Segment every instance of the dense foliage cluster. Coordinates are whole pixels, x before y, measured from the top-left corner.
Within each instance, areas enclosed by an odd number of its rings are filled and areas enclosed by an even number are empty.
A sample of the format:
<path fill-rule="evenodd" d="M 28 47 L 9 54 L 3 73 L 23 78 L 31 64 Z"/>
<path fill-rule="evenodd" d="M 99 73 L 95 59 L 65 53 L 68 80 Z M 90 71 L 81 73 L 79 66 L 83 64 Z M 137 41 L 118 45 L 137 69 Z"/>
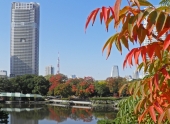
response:
<path fill-rule="evenodd" d="M 119 89 L 122 85 L 127 83 L 126 79 L 121 77 L 115 78 L 110 77 L 105 80 L 100 81 L 96 81 L 91 77 L 79 78 L 71 79 L 67 79 L 65 75 L 61 74 L 55 74 L 57 75 L 53 75 L 49 80 L 51 84 L 49 90 L 48 94 L 51 95 L 60 95 L 63 97 L 68 97 L 72 95 L 78 96 L 81 98 L 83 98 L 93 96 L 105 96 L 111 94 L 112 97 L 115 93 L 117 94 Z M 112 90 L 109 90 L 110 89 Z"/>
<path fill-rule="evenodd" d="M 128 86 L 129 92 L 132 96 L 126 100 L 121 103 L 122 107 L 121 107 L 116 119 L 115 122 L 116 124 L 143 123 L 148 123 L 152 124 L 156 123 L 161 124 L 161 123 L 165 124 L 170 123 L 170 96 L 167 94 L 170 94 L 170 53 L 169 55 L 170 47 L 170 0 L 161 0 L 160 5 L 156 7 L 152 5 L 149 1 L 145 0 L 127 0 L 127 6 L 124 6 L 121 10 L 121 4 L 122 0 L 116 0 L 114 6 L 110 7 L 106 7 L 98 8 L 92 11 L 87 19 L 85 27 L 85 30 L 92 19 L 92 25 L 94 24 L 97 14 L 100 13 L 100 21 L 104 20 L 107 32 L 109 25 L 113 20 L 114 24 L 114 28 L 118 31 L 107 40 L 103 48 L 103 52 L 107 48 L 107 58 L 110 54 L 114 42 L 118 50 L 122 53 L 122 46 L 130 50 L 128 54 L 127 54 L 122 67 L 137 65 L 140 71 L 143 67 L 145 74 L 147 71 L 148 75 L 142 80 L 127 84 L 122 87 Z M 129 47 L 129 42 L 133 43 L 138 43 L 139 47 L 131 49 Z M 143 43 L 146 38 L 149 40 L 148 45 L 142 46 Z M 147 23 L 145 24 L 143 23 L 144 19 Z M 166 39 L 162 39 L 163 36 Z M 142 60 L 141 62 L 138 60 Z"/>
<path fill-rule="evenodd" d="M 31 75 L 24 75 L 22 76 L 18 76 L 13 78 L 7 79 L 9 78 L 0 78 L 0 92 L 20 92 L 26 94 L 26 93 L 30 93 L 37 94 L 46 95 L 49 89 L 50 84 L 48 80 L 46 80 L 43 76 Z"/>

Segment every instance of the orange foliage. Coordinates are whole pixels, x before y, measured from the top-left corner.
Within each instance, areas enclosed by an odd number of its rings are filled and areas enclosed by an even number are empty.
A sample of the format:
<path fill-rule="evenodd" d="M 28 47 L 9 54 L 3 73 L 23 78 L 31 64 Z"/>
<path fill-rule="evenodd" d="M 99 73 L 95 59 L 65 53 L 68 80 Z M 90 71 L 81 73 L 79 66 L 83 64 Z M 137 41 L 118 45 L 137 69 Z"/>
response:
<path fill-rule="evenodd" d="M 121 0 L 116 0 L 116 1 L 113 7 L 106 7 L 98 8 L 92 11 L 88 17 L 85 26 L 85 30 L 92 19 L 92 24 L 94 24 L 97 14 L 100 13 L 100 21 L 104 20 L 105 25 L 107 30 L 110 22 L 114 20 L 114 28 L 117 28 L 122 21 L 122 26 L 121 30 L 112 36 L 108 39 L 103 47 L 103 52 L 107 47 L 107 58 L 109 57 L 112 47 L 112 45 L 114 42 L 118 50 L 122 53 L 122 44 L 129 50 L 129 41 L 133 43 L 139 43 L 140 47 L 132 49 L 127 55 L 124 61 L 123 66 L 124 67 L 128 64 L 132 67 L 134 63 L 141 69 L 143 66 L 145 69 L 145 71 L 150 73 L 150 75 L 141 81 L 137 82 L 131 84 L 129 90 L 136 99 L 136 96 L 140 97 L 141 99 L 137 105 L 135 111 L 136 115 L 142 111 L 138 118 L 139 123 L 144 120 L 147 115 L 149 114 L 153 121 L 160 123 L 166 120 L 170 120 L 170 107 L 169 109 L 170 101 L 170 96 L 167 94 L 170 94 L 170 82 L 169 84 L 170 78 L 169 74 L 170 68 L 170 34 L 167 33 L 170 32 L 170 8 L 165 6 L 156 8 L 150 3 L 148 1 L 138 0 L 131 0 L 128 4 L 130 5 L 124 7 L 120 10 Z M 151 41 L 153 37 L 157 42 L 152 43 L 152 42 L 145 46 L 141 46 L 141 45 L 146 37 Z M 160 38 L 166 33 L 167 35 L 164 41 Z M 147 22 L 146 28 L 143 24 L 145 18 Z M 153 32 L 153 30 L 156 30 L 158 34 L 157 37 Z M 139 63 L 139 57 L 142 57 L 142 62 Z M 144 10 L 141 9 L 140 5 L 145 6 Z"/>

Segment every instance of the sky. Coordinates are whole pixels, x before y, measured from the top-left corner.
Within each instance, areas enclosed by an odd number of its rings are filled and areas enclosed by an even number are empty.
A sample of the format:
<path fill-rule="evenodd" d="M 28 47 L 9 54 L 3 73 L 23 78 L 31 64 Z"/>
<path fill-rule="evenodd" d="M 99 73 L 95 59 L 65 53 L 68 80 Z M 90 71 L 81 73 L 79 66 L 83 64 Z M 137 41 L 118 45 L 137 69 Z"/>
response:
<path fill-rule="evenodd" d="M 93 27 L 90 22 L 86 34 L 84 30 L 86 20 L 91 11 L 98 7 L 107 6 L 113 6 L 115 0 L 80 0 L 37 0 L 35 1 L 23 0 L 15 2 L 38 2 L 40 5 L 40 24 L 39 57 L 39 75 L 45 75 L 45 67 L 51 65 L 55 68 L 55 73 L 57 73 L 57 67 L 58 51 L 60 55 L 60 73 L 67 75 L 75 75 L 79 77 L 91 76 L 97 80 L 103 80 L 111 76 L 111 70 L 113 65 L 118 65 L 119 69 L 119 75 L 123 77 L 127 75 L 131 75 L 136 68 L 136 66 L 123 69 L 123 62 L 128 51 L 123 47 L 123 54 L 121 55 L 116 48 L 115 45 L 112 47 L 112 51 L 110 56 L 106 61 L 106 52 L 102 53 L 102 48 L 105 42 L 111 36 L 116 32 L 113 28 L 113 21 L 109 27 L 109 31 L 107 32 L 104 25 L 100 23 L 99 14 Z M 0 63 L 0 70 L 7 70 L 9 76 L 10 73 L 10 30 L 11 8 L 11 3 L 15 1 L 12 0 L 0 0 Z M 159 5 L 159 0 L 148 0 L 154 5 Z M 137 47 L 140 45 L 138 44 L 130 44 L 130 48 Z M 122 0 L 122 6 L 127 5 L 127 0 Z"/>

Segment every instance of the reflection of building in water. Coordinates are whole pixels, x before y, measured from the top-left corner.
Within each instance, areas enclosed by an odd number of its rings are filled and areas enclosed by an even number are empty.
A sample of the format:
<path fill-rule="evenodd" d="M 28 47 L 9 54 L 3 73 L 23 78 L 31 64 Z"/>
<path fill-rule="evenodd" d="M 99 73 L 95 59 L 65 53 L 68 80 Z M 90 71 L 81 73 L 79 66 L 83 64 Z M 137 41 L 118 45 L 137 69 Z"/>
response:
<path fill-rule="evenodd" d="M 10 124 L 38 124 L 38 120 L 32 119 L 25 119 L 21 117 L 17 117 L 16 115 L 12 114 L 10 116 Z"/>

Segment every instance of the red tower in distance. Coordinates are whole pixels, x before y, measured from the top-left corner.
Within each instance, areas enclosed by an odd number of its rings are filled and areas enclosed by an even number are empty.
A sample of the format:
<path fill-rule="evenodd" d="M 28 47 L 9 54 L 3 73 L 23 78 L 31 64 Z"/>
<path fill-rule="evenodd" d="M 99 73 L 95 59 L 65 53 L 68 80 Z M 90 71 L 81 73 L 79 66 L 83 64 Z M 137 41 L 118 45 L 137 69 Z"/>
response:
<path fill-rule="evenodd" d="M 57 66 L 57 74 L 61 73 L 60 72 L 60 61 L 59 57 L 59 53 L 58 51 L 58 55 Z"/>

